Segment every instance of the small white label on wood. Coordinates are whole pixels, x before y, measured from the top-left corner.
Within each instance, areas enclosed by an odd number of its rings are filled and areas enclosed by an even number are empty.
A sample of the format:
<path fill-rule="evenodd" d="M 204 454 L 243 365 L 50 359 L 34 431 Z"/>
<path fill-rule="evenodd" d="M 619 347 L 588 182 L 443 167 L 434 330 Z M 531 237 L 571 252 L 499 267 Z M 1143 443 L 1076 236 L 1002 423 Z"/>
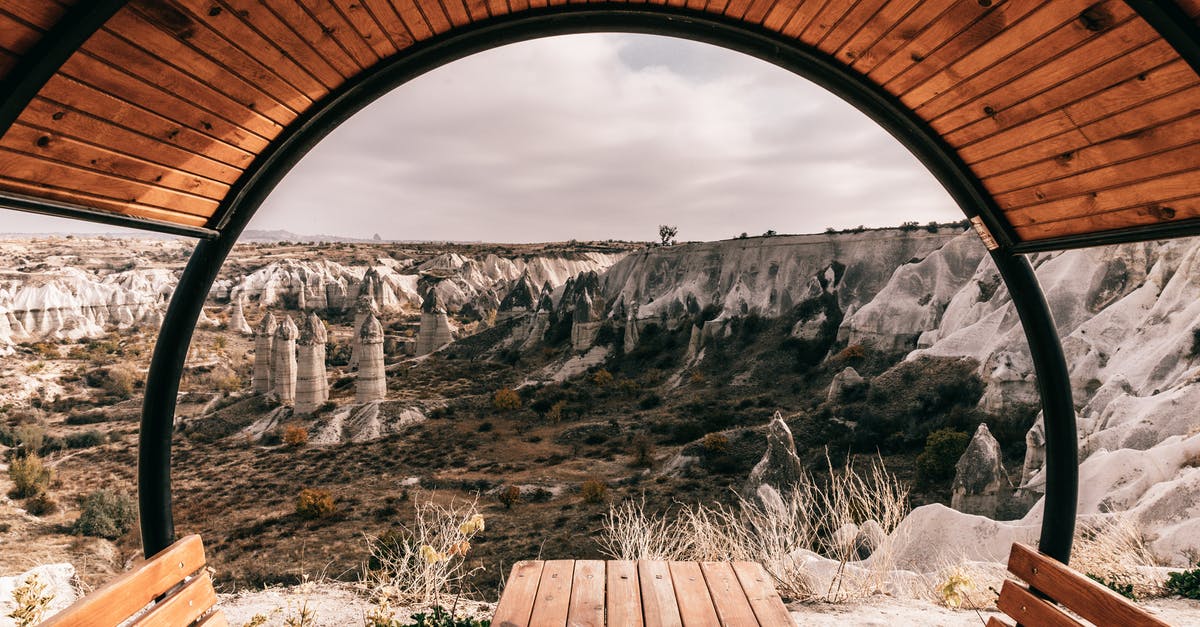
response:
<path fill-rule="evenodd" d="M 990 251 L 998 249 L 999 245 L 987 227 L 979 216 L 975 216 L 970 219 L 972 225 L 985 246 Z"/>

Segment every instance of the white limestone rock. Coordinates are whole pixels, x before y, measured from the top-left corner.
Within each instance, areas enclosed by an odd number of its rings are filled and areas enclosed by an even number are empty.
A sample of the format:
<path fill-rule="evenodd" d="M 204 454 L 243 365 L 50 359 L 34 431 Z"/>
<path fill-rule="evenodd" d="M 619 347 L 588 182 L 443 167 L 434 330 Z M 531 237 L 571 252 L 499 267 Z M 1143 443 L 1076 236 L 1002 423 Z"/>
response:
<path fill-rule="evenodd" d="M 374 315 L 370 313 L 357 334 L 360 359 L 355 390 L 355 399 L 358 404 L 386 399 L 387 390 L 383 345 L 384 337 L 382 325 Z"/>
<path fill-rule="evenodd" d="M 297 370 L 295 408 L 296 414 L 310 414 L 320 408 L 329 398 L 329 388 L 325 366 L 327 334 L 324 323 L 315 313 L 310 313 L 302 322 L 297 343 Z"/>
<path fill-rule="evenodd" d="M 297 378 L 297 356 L 296 343 L 299 333 L 298 329 L 290 316 L 285 316 L 284 321 L 276 328 L 274 343 L 272 347 L 272 391 L 284 405 L 291 405 L 295 402 Z"/>
<path fill-rule="evenodd" d="M 951 505 L 954 509 L 967 513 L 995 517 L 1002 500 L 1002 492 L 1009 487 L 1004 467 L 999 443 L 991 434 L 986 424 L 981 423 L 970 441 L 966 450 L 956 463 L 956 473 L 952 485 L 952 500 Z"/>
<path fill-rule="evenodd" d="M 266 394 L 272 390 L 274 365 L 275 351 L 274 352 L 275 335 L 278 325 L 275 316 L 270 313 L 266 313 L 261 320 L 255 334 L 255 353 L 252 377 L 252 391 L 257 394 Z"/>
<path fill-rule="evenodd" d="M 833 376 L 827 394 L 827 400 L 832 402 L 840 400 L 844 391 L 865 384 L 865 379 L 853 368 L 848 366 Z"/>

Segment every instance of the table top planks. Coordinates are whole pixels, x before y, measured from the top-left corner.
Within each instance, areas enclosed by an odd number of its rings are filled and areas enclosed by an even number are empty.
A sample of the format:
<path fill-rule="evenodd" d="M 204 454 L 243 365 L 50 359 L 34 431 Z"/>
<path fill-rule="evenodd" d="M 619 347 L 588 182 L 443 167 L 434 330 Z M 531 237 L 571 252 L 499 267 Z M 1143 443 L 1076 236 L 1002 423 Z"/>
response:
<path fill-rule="evenodd" d="M 760 564 L 749 562 L 688 562 L 600 560 L 519 561 L 513 568 L 492 623 L 498 627 L 694 627 L 712 626 L 731 627 L 789 627 L 794 624 L 771 580 Z"/>

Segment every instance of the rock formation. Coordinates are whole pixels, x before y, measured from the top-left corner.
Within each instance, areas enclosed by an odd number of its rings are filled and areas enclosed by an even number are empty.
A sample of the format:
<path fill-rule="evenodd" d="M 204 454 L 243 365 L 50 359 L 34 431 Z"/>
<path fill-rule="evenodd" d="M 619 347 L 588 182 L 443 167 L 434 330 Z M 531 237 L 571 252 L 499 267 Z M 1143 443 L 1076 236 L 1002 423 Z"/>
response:
<path fill-rule="evenodd" d="M 526 271 L 521 276 L 498 304 L 496 322 L 501 322 L 511 319 L 531 315 L 535 310 L 540 300 L 539 288 L 535 285 Z"/>
<path fill-rule="evenodd" d="M 528 330 L 525 334 L 526 338 L 521 348 L 526 349 L 538 346 L 543 340 L 549 328 L 554 307 L 553 303 L 552 288 L 547 284 L 544 288 L 536 310 L 530 321 Z"/>
<path fill-rule="evenodd" d="M 356 402 L 362 403 L 386 399 L 386 380 L 383 345 L 384 339 L 383 329 L 378 319 L 370 313 L 359 330 L 356 339 L 359 346 L 360 359 L 356 383 Z"/>
<path fill-rule="evenodd" d="M 297 373 L 295 399 L 295 410 L 297 414 L 305 414 L 314 412 L 329 399 L 329 389 L 325 364 L 327 335 L 324 323 L 315 313 L 310 313 L 302 322 L 297 343 Z"/>
<path fill-rule="evenodd" d="M 435 283 L 425 293 L 415 351 L 417 356 L 429 354 L 454 341 L 446 307 L 442 301 Z"/>
<path fill-rule="evenodd" d="M 827 400 L 832 401 L 840 400 L 844 391 L 848 390 L 857 386 L 861 386 L 865 380 L 853 367 L 846 367 L 832 378 L 827 396 Z"/>
<path fill-rule="evenodd" d="M 781 495 L 791 491 L 800 482 L 804 472 L 802 463 L 797 454 L 792 433 L 780 413 L 776 412 L 773 418 L 767 427 L 767 449 L 763 457 L 753 468 L 743 488 L 743 494 L 750 498 L 758 498 L 763 501 L 760 488 L 765 485 L 770 486 L 775 493 Z"/>
<path fill-rule="evenodd" d="M 255 355 L 252 378 L 252 392 L 259 394 L 266 394 L 272 390 L 272 373 L 274 369 L 273 358 L 275 357 L 274 348 L 275 335 L 278 325 L 275 316 L 268 312 L 262 317 L 255 334 Z"/>
<path fill-rule="evenodd" d="M 370 278 L 363 285 L 355 301 L 354 322 L 351 330 L 353 335 L 357 335 L 365 322 L 371 316 L 379 317 L 380 312 L 375 300 Z M 352 341 L 351 354 L 349 365 L 352 369 L 357 367 L 359 362 L 358 343 Z"/>
<path fill-rule="evenodd" d="M 623 340 L 623 351 L 628 354 L 635 349 L 639 341 L 640 337 L 638 322 L 636 318 L 636 314 L 631 314 L 626 321 Z"/>
<path fill-rule="evenodd" d="M 272 391 L 278 398 L 281 403 L 288 405 L 294 403 L 296 394 L 297 374 L 297 356 L 296 343 L 298 336 L 298 329 L 290 316 L 285 316 L 284 321 L 276 328 L 274 344 L 272 348 L 273 359 L 272 383 Z"/>
<path fill-rule="evenodd" d="M 229 330 L 242 335 L 253 335 L 254 332 L 245 317 L 244 310 L 246 300 L 243 294 L 239 291 L 235 291 L 231 297 L 231 305 L 227 325 Z"/>
<path fill-rule="evenodd" d="M 952 487 L 952 508 L 965 513 L 995 517 L 1001 504 L 1007 479 L 1003 465 L 999 443 L 991 434 L 986 424 L 980 424 L 965 451 L 956 464 L 956 472 Z"/>

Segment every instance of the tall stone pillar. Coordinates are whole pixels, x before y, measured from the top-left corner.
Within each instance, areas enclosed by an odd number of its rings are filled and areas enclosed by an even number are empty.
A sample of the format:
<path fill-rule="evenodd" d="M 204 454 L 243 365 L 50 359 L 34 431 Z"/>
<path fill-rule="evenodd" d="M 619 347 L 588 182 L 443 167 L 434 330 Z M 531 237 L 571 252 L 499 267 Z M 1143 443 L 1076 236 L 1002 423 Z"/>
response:
<path fill-rule="evenodd" d="M 283 323 L 279 325 L 275 334 L 274 351 L 273 391 L 278 397 L 281 403 L 288 404 L 294 403 L 296 390 L 297 376 L 296 344 L 298 329 L 290 316 L 286 316 Z"/>
<path fill-rule="evenodd" d="M 260 394 L 265 394 L 271 391 L 274 350 L 274 336 L 278 325 L 274 315 L 270 313 L 266 313 L 260 322 L 255 334 L 255 355 L 252 379 L 252 392 Z"/>
<path fill-rule="evenodd" d="M 355 303 L 354 323 L 352 330 L 351 357 L 348 365 L 352 368 L 357 367 L 359 362 L 359 357 L 357 336 L 368 316 L 379 317 L 379 309 L 373 294 L 372 280 L 368 279 L 364 283 Z"/>
<path fill-rule="evenodd" d="M 356 384 L 356 402 L 362 403 L 386 399 L 386 380 L 383 345 L 384 337 L 382 325 L 374 314 L 369 314 L 359 330 L 356 340 L 359 350 L 360 359 Z"/>
<path fill-rule="evenodd" d="M 422 356 L 433 352 L 454 341 L 449 323 L 447 310 L 434 284 L 427 290 L 423 298 L 422 312 L 416 345 L 416 356 Z"/>
<path fill-rule="evenodd" d="M 327 334 L 323 322 L 315 313 L 311 313 L 302 321 L 297 342 L 297 373 L 295 397 L 295 410 L 297 414 L 307 414 L 315 411 L 329 399 L 329 389 L 325 366 Z"/>

